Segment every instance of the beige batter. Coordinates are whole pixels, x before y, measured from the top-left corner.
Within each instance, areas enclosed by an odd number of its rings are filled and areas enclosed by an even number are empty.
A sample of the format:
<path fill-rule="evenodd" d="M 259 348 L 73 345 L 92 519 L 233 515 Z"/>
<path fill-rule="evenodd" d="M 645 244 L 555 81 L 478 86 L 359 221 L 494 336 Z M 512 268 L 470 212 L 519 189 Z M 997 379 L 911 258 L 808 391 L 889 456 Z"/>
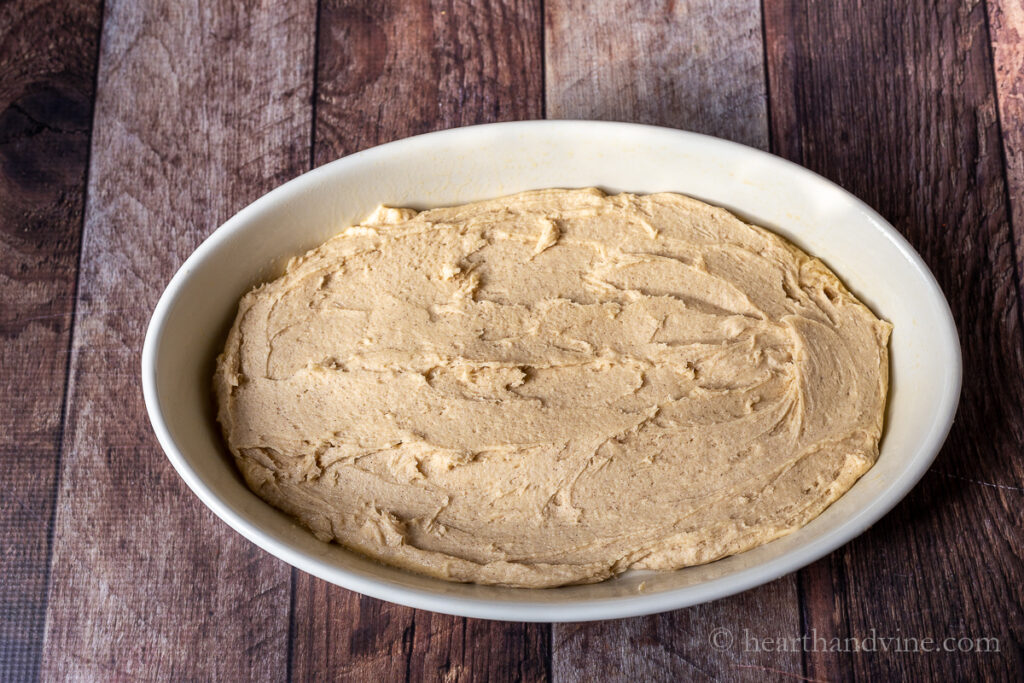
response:
<path fill-rule="evenodd" d="M 593 189 L 538 191 L 456 207 L 423 211 L 385 208 L 290 264 L 284 276 L 245 295 L 217 367 L 215 387 L 223 430 L 245 480 L 258 495 L 306 523 L 317 534 L 390 564 L 456 581 L 536 587 L 600 581 L 630 568 L 672 569 L 710 561 L 763 544 L 806 524 L 848 489 L 876 461 L 887 389 L 889 325 L 856 300 L 823 264 L 766 230 L 744 224 L 726 211 L 676 194 L 609 196 Z"/>

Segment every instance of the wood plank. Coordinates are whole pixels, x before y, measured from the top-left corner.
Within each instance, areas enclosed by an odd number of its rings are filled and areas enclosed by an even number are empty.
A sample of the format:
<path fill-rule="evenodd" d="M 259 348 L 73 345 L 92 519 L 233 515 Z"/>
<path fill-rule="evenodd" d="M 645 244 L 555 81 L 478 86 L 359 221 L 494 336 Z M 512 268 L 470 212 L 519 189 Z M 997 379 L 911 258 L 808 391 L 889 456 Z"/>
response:
<path fill-rule="evenodd" d="M 686 129 L 721 137 L 764 149 L 768 147 L 768 132 L 760 5 L 757 0 L 674 0 L 658 5 L 644 0 L 550 0 L 546 4 L 546 66 L 547 116 L 556 119 L 595 119 L 639 122 Z"/>
<path fill-rule="evenodd" d="M 63 421 L 62 414 L 85 194 L 92 106 L 101 10 L 99 1 L 76 2 L 64 7 L 36 0 L 23 0 L 0 5 L 0 193 L 0 368 L 0 521 L 0 680 L 33 680 L 38 677 L 44 627 L 50 540 Z"/>
<path fill-rule="evenodd" d="M 1000 154 L 1000 141 L 984 7 L 980 2 L 819 3 L 783 0 L 765 3 L 773 150 L 838 182 L 879 210 L 912 242 L 932 268 L 949 299 L 959 329 L 964 358 L 964 384 L 957 422 L 934 466 L 907 499 L 866 534 L 800 576 L 805 601 L 805 630 L 822 636 L 932 638 L 999 638 L 1000 653 L 903 654 L 890 652 L 840 654 L 807 652 L 805 676 L 818 679 L 913 680 L 1019 680 L 1024 679 L 1022 593 L 1024 589 L 1024 504 L 1024 466 L 1019 453 L 1024 434 L 1024 360 L 1013 248 Z"/>
<path fill-rule="evenodd" d="M 146 326 L 161 289 L 183 260 L 212 229 L 249 201 L 307 168 L 309 156 L 315 2 L 176 3 L 110 0 L 105 7 L 93 141 L 68 402 L 68 417 L 56 517 L 43 669 L 45 680 L 218 680 L 281 679 L 286 673 L 290 572 L 287 566 L 250 544 L 208 512 L 174 472 L 151 434 L 140 391 L 139 355 Z"/>
<path fill-rule="evenodd" d="M 475 4 L 443 0 L 410 2 L 355 0 L 324 0 L 320 10 L 314 158 L 317 165 L 363 148 L 415 134 L 456 126 L 505 120 L 540 118 L 542 114 L 541 20 L 539 0 L 495 0 Z M 293 622 L 292 673 L 299 680 L 342 678 L 381 681 L 404 680 L 538 679 L 546 677 L 550 634 L 548 626 L 470 620 L 418 611 L 358 596 L 297 571 Z"/>
<path fill-rule="evenodd" d="M 1024 186 L 1024 4 L 1019 0 L 988 0 L 989 30 L 992 49 L 1004 155 L 1004 162 L 1016 251 L 1018 290 L 1024 299 Z"/>
<path fill-rule="evenodd" d="M 364 148 L 412 135 L 453 127 L 489 122 L 541 118 L 543 103 L 543 81 L 540 50 L 541 30 L 539 0 L 494 0 L 473 4 L 447 0 L 417 0 L 413 2 L 354 0 L 323 0 L 320 14 L 314 162 L 319 165 Z"/>
<path fill-rule="evenodd" d="M 413 681 L 426 680 L 462 681 L 479 679 L 534 681 L 547 679 L 549 629 L 545 626 L 467 619 L 411 609 L 357 594 L 300 573 L 296 587 L 292 677 L 296 680 Z"/>
<path fill-rule="evenodd" d="M 454 681 L 493 680 L 498 681 L 540 681 L 549 679 L 550 626 L 545 625 L 525 624 L 473 619 L 462 619 L 435 613 L 418 611 L 415 615 L 408 680 L 419 681 L 443 680 Z"/>
<path fill-rule="evenodd" d="M 753 0 L 671 2 L 656 8 L 645 2 L 551 0 L 546 5 L 547 111 L 552 118 L 595 118 L 645 122 L 699 131 L 766 148 L 768 140 L 760 3 Z M 747 632 L 758 638 L 797 637 L 801 631 L 795 578 L 790 576 L 747 593 L 693 608 L 639 619 L 554 626 L 553 670 L 556 680 L 592 680 L 608 677 L 614 680 L 763 680 L 765 676 L 793 676 L 801 673 L 801 654 L 744 651 L 742 640 Z M 718 650 L 710 640 L 719 628 L 734 638 L 730 645 Z"/>
<path fill-rule="evenodd" d="M 574 624 L 555 624 L 552 648 L 552 667 L 555 681 L 586 681 L 601 680 L 624 681 L 764 681 L 766 676 L 772 679 L 801 676 L 801 654 L 791 652 L 757 652 L 758 645 L 746 645 L 754 639 L 796 638 L 799 634 L 798 603 L 793 575 L 738 595 L 694 607 L 641 618 Z"/>

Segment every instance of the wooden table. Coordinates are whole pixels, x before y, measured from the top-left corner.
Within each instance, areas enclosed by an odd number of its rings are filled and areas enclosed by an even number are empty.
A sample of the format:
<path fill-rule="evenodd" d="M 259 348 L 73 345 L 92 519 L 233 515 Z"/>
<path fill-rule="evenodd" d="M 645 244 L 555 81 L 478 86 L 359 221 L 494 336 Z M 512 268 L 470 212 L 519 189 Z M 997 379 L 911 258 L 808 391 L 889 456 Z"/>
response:
<path fill-rule="evenodd" d="M 1024 4 L 1019 0 L 870 1 L 688 0 L 661 2 L 587 0 L 313 0 L 182 3 L 165 0 L 12 1 L 0 5 L 0 358 L 3 386 L 0 442 L 0 679 L 149 679 L 558 680 L 1024 680 L 1024 338 L 1022 328 L 1024 237 Z M 140 391 L 139 352 L 151 309 L 176 267 L 219 223 L 268 190 L 310 168 L 363 148 L 417 133 L 474 123 L 544 117 L 631 120 L 702 131 L 772 151 L 821 173 L 863 198 L 896 225 L 920 251 L 949 297 L 963 346 L 965 374 L 958 419 L 935 465 L 902 504 L 860 538 L 806 569 L 735 597 L 658 616 L 590 624 L 530 625 L 470 620 L 411 610 L 347 592 L 298 572 L 244 540 L 206 510 L 173 472 L 150 431 Z M 829 651 L 814 639 L 856 639 L 866 649 L 871 636 L 955 641 L 952 652 Z M 778 640 L 804 636 L 808 645 L 779 651 Z M 712 635 L 725 628 L 735 639 L 719 648 Z"/>

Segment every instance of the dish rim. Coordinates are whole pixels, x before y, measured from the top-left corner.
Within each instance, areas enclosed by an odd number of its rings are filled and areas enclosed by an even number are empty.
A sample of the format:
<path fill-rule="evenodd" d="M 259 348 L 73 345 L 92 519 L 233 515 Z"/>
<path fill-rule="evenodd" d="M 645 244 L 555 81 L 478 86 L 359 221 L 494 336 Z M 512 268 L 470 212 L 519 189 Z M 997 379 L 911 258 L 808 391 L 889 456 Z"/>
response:
<path fill-rule="evenodd" d="M 720 138 L 687 131 L 635 123 L 577 120 L 539 120 L 506 122 L 459 127 L 408 137 L 351 154 L 313 169 L 264 194 L 216 228 L 181 265 L 163 291 L 151 317 L 141 354 L 141 373 L 145 405 L 157 439 L 177 473 L 204 504 L 235 531 L 284 562 L 324 580 L 368 596 L 420 609 L 474 618 L 536 622 L 586 621 L 646 615 L 673 610 L 733 595 L 784 576 L 815 561 L 853 540 L 895 507 L 919 481 L 935 459 L 950 430 L 959 401 L 962 378 L 962 356 L 955 324 L 949 304 L 931 271 L 908 241 L 884 218 L 856 196 L 813 171 L 765 151 Z M 547 602 L 527 600 L 499 600 L 449 595 L 392 583 L 386 579 L 366 577 L 313 557 L 273 538 L 215 494 L 188 462 L 174 440 L 164 418 L 157 389 L 157 350 L 170 314 L 192 272 L 224 241 L 246 225 L 250 217 L 294 194 L 300 194 L 328 177 L 336 166 L 355 163 L 368 156 L 386 155 L 393 149 L 427 137 L 446 138 L 464 135 L 466 131 L 500 127 L 512 133 L 541 128 L 593 128 L 594 139 L 622 130 L 675 135 L 702 143 L 739 148 L 742 152 L 824 184 L 842 193 L 873 227 L 892 243 L 926 285 L 929 297 L 941 303 L 940 310 L 946 324 L 936 331 L 937 347 L 948 353 L 948 366 L 939 407 L 917 452 L 928 454 L 915 460 L 879 493 L 833 531 L 773 559 L 721 577 L 688 586 L 652 593 L 565 602 Z"/>

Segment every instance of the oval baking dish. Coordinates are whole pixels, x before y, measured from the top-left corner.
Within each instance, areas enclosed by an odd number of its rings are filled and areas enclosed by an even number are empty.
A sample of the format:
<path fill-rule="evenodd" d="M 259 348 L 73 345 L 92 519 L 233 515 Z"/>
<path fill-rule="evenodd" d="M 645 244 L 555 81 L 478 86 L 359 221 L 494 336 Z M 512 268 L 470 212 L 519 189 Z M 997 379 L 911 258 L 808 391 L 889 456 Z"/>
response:
<path fill-rule="evenodd" d="M 952 423 L 960 390 L 960 349 L 949 308 L 927 266 L 893 227 L 858 199 L 812 172 L 759 150 L 698 134 L 635 124 L 571 121 L 536 121 L 475 126 L 418 136 L 360 152 L 314 170 L 265 195 L 218 228 L 179 269 L 159 301 L 148 330 L 142 356 L 143 391 L 154 430 L 172 465 L 202 501 L 228 524 L 262 548 L 306 572 L 361 593 L 410 606 L 471 617 L 528 621 L 576 621 L 641 615 L 683 607 L 732 594 L 766 582 L 820 558 L 864 531 L 903 498 L 931 464 Z M 589 186 L 636 193 L 679 192 L 728 209 L 746 221 L 772 229 L 824 261 L 862 301 L 895 326 L 890 343 L 890 396 L 878 462 L 841 498 L 805 527 L 773 542 L 709 564 L 668 572 L 631 572 L 603 583 L 539 590 L 450 583 L 384 566 L 336 545 L 324 544 L 298 523 L 261 500 L 246 487 L 231 460 L 216 423 L 210 385 L 214 362 L 242 294 L 255 284 L 278 276 L 287 260 L 319 244 L 382 204 L 423 208 L 457 204 L 538 188 Z"/>

